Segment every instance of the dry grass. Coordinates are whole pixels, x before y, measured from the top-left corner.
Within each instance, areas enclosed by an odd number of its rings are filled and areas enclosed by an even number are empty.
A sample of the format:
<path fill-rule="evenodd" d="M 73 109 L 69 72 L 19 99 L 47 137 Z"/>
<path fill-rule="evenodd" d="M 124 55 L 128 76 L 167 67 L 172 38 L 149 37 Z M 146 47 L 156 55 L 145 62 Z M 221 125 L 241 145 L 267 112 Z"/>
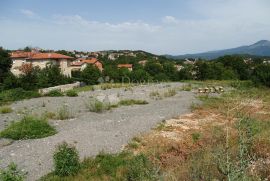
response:
<path fill-rule="evenodd" d="M 228 143 L 228 148 L 234 164 L 238 164 L 237 158 L 239 147 L 239 134 L 236 124 L 242 118 L 247 117 L 249 121 L 245 126 L 249 129 L 253 130 L 255 136 L 252 137 L 252 155 L 256 155 L 256 159 L 249 166 L 253 168 L 252 172 L 247 168 L 245 173 L 241 176 L 255 180 L 262 179 L 266 179 L 269 175 L 270 161 L 270 143 L 269 139 L 270 135 L 270 96 L 267 89 L 255 89 L 249 90 L 238 90 L 225 94 L 220 97 L 204 97 L 200 99 L 205 103 L 196 106 L 191 114 L 187 114 L 173 119 L 167 120 L 161 123 L 149 133 L 140 137 L 141 142 L 135 146 L 126 148 L 137 154 L 142 153 L 148 156 L 153 163 L 161 168 L 164 174 L 164 180 L 214 180 L 212 179 L 224 180 L 227 176 L 222 173 L 219 168 L 223 163 L 217 163 L 217 160 L 222 160 L 225 153 L 221 150 L 225 150 L 226 145 L 225 142 L 227 137 L 229 138 Z M 225 135 L 229 134 L 229 137 Z"/>

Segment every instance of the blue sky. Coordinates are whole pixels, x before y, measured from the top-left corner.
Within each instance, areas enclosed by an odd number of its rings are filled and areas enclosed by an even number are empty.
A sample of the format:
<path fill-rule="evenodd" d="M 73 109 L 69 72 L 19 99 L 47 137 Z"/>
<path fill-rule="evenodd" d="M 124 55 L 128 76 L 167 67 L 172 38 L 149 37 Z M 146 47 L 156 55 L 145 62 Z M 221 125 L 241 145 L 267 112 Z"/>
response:
<path fill-rule="evenodd" d="M 45 0 L 0 0 L 0 46 L 10 49 L 15 49 L 27 46 L 37 46 L 42 48 L 51 49 L 83 50 L 92 51 L 111 49 L 130 49 L 135 50 L 139 49 L 148 51 L 159 54 L 179 54 L 200 52 L 233 47 L 241 45 L 250 44 L 262 39 L 270 39 L 270 0 L 173 0 L 87 0 Z"/>

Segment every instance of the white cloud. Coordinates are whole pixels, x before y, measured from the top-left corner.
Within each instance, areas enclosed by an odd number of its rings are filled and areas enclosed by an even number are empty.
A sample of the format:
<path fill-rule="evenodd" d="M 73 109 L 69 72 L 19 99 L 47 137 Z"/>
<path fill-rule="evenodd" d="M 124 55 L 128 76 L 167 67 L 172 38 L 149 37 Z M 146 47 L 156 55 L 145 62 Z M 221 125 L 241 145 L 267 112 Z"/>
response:
<path fill-rule="evenodd" d="M 33 11 L 26 9 L 21 9 L 20 12 L 24 15 L 30 18 L 36 17 L 36 15 Z"/>
<path fill-rule="evenodd" d="M 67 16 L 61 15 L 57 15 L 50 17 L 40 17 L 38 21 L 33 21 L 34 18 L 26 19 L 24 22 L 5 18 L 0 20 L 1 27 L 0 32 L 0 37 L 2 45 L 8 48 L 20 48 L 28 45 L 57 49 L 99 50 L 110 49 L 141 49 L 155 53 L 163 54 L 167 53 L 172 54 L 176 54 L 193 53 L 233 47 L 245 44 L 250 44 L 262 39 L 269 39 L 270 35 L 270 13 L 269 9 L 270 5 L 270 0 L 191 0 L 189 3 L 189 13 L 193 16 L 171 16 L 159 17 L 161 22 L 153 23 L 140 20 L 120 22 L 117 23 L 97 21 L 83 17 L 77 14 Z M 28 17 L 34 17 L 38 14 L 26 10 L 21 12 Z"/>
<path fill-rule="evenodd" d="M 166 16 L 162 18 L 163 23 L 173 24 L 177 24 L 178 22 L 178 21 L 175 17 L 171 16 Z"/>

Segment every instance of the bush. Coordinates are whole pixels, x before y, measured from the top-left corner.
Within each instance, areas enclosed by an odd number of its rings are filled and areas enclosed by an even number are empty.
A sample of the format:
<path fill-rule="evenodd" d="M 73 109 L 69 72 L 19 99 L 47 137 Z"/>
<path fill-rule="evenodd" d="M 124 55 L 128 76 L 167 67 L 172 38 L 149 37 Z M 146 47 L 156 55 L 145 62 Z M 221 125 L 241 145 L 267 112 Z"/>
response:
<path fill-rule="evenodd" d="M 26 173 L 23 172 L 17 169 L 17 165 L 15 163 L 11 163 L 7 168 L 6 170 L 0 170 L 0 180 L 3 181 L 23 181 L 25 179 Z"/>
<path fill-rule="evenodd" d="M 130 160 L 128 164 L 127 175 L 127 180 L 133 181 L 137 181 L 142 180 L 140 181 L 147 180 L 158 180 L 158 176 L 157 172 L 151 162 L 145 156 L 141 154 L 134 157 Z"/>
<path fill-rule="evenodd" d="M 172 97 L 176 95 L 177 94 L 175 89 L 169 89 L 164 93 L 164 97 Z"/>
<path fill-rule="evenodd" d="M 59 90 L 53 90 L 45 94 L 45 96 L 52 97 L 60 97 L 65 95 Z"/>
<path fill-rule="evenodd" d="M 78 152 L 75 147 L 69 145 L 65 142 L 58 146 L 56 152 L 55 152 L 53 157 L 54 161 L 55 171 L 54 171 L 56 175 L 61 176 L 66 176 L 73 175 L 77 174 L 80 169 L 80 165 Z"/>
<path fill-rule="evenodd" d="M 12 89 L 0 92 L 0 105 L 3 104 L 10 102 L 17 101 L 25 99 L 36 98 L 36 97 L 40 97 L 40 94 L 36 91 L 27 91 L 21 88 L 16 88 L 18 89 Z"/>
<path fill-rule="evenodd" d="M 66 92 L 66 96 L 71 97 L 77 97 L 78 95 L 78 93 L 74 90 L 70 90 Z"/>
<path fill-rule="evenodd" d="M 31 139 L 42 138 L 50 136 L 56 134 L 56 130 L 51 126 L 49 124 L 46 119 L 40 119 L 28 116 L 27 116 L 22 119 L 22 120 L 18 122 L 14 122 L 4 130 L 1 132 L 0 133 L 0 137 L 6 138 L 10 138 L 15 140 L 26 139 Z"/>
<path fill-rule="evenodd" d="M 111 106 L 109 103 L 105 103 L 100 101 L 96 99 L 92 99 L 88 102 L 86 102 L 86 107 L 90 110 L 88 111 L 99 113 L 105 111 L 103 110 L 108 110 L 112 107 Z"/>
<path fill-rule="evenodd" d="M 13 111 L 11 107 L 5 106 L 1 107 L 0 108 L 0 113 L 3 114 L 11 113 Z"/>
<path fill-rule="evenodd" d="M 140 105 L 148 104 L 148 102 L 144 100 L 140 100 L 128 99 L 124 99 L 126 100 L 122 100 L 118 103 L 121 105 L 126 106 L 137 104 Z"/>

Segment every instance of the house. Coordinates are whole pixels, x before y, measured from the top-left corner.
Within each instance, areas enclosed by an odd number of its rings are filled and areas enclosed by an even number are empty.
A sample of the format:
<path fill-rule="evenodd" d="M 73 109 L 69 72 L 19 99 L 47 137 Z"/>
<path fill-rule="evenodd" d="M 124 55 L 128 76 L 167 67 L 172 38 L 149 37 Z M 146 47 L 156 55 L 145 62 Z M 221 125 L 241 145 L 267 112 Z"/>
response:
<path fill-rule="evenodd" d="M 147 62 L 147 60 L 142 60 L 138 62 L 140 65 L 145 66 L 145 65 Z"/>
<path fill-rule="evenodd" d="M 71 67 L 71 71 L 80 71 L 84 70 L 87 66 L 89 64 L 96 66 L 101 72 L 103 71 L 103 67 L 102 63 L 95 58 L 90 58 L 86 59 L 79 59 L 76 61 L 72 62 Z"/>
<path fill-rule="evenodd" d="M 180 65 L 174 65 L 174 66 L 178 72 L 179 71 L 181 70 L 185 67 L 184 66 Z"/>
<path fill-rule="evenodd" d="M 134 70 L 133 69 L 133 65 L 131 64 L 118 64 L 118 66 L 116 67 L 121 68 L 126 68 L 130 71 Z"/>
<path fill-rule="evenodd" d="M 71 76 L 70 65 L 73 59 L 73 57 L 68 56 L 56 53 L 46 53 L 32 52 L 16 51 L 11 53 L 11 58 L 13 62 L 12 66 L 11 71 L 14 75 L 20 75 L 22 72 L 19 70 L 22 65 L 26 63 L 31 63 L 34 67 L 38 67 L 42 69 L 44 68 L 50 63 L 57 65 L 58 65 L 61 70 L 62 74 L 66 75 L 67 76 Z"/>

